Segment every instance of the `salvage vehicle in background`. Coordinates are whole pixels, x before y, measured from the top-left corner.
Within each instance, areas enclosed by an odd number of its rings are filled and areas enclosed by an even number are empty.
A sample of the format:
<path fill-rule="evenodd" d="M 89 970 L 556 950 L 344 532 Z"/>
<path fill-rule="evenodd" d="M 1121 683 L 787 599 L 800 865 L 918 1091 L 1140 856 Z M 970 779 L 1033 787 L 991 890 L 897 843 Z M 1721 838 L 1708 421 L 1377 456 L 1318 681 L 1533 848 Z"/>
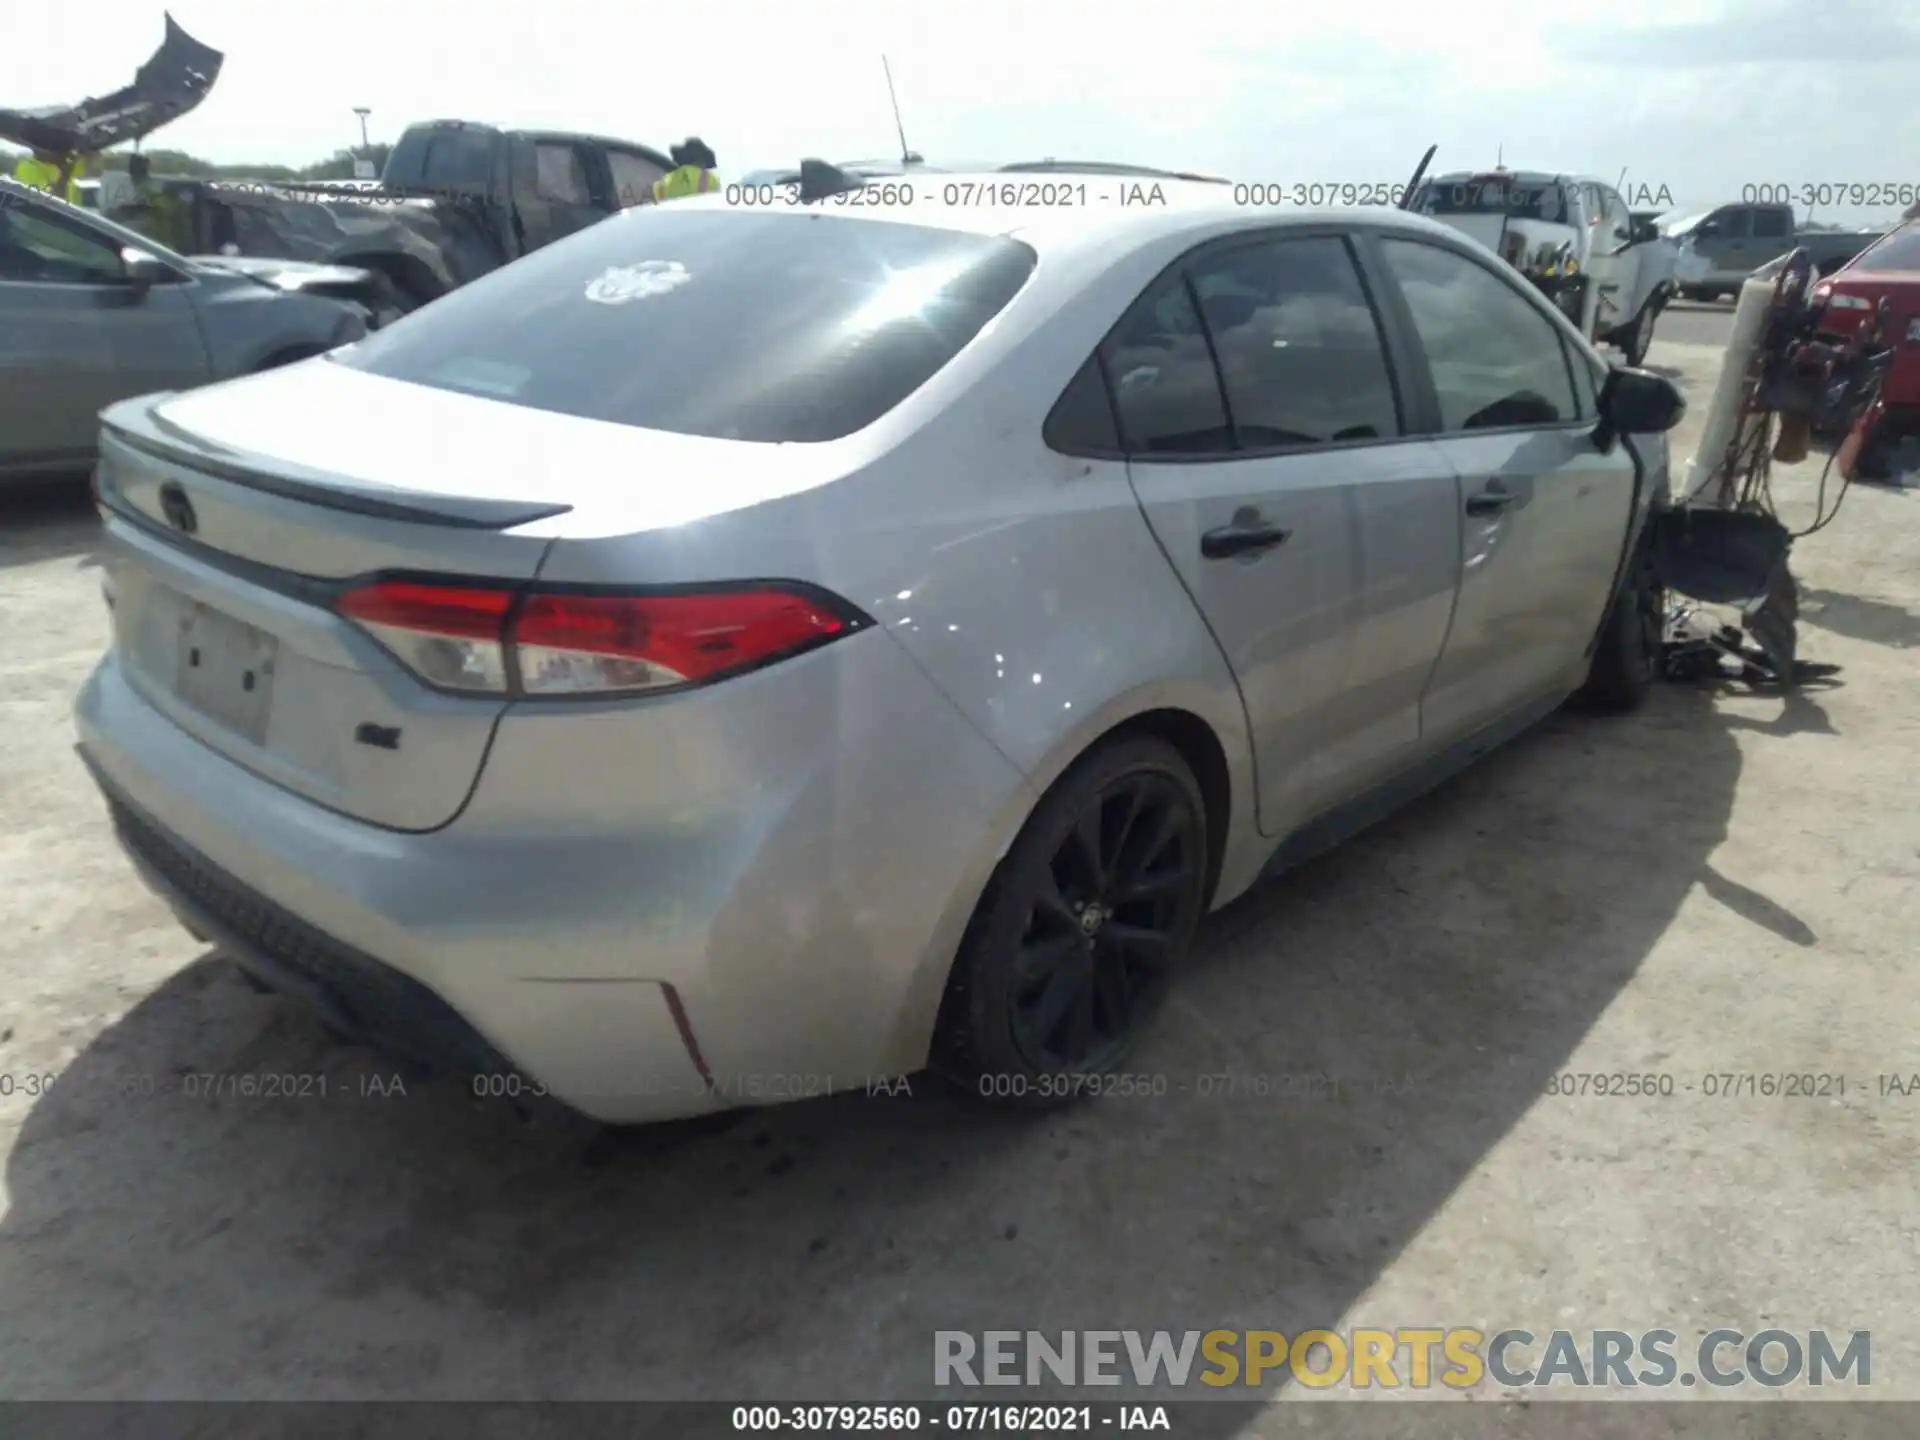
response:
<path fill-rule="evenodd" d="M 1826 305 L 1821 321 L 1821 339 L 1848 340 L 1879 314 L 1880 343 L 1892 351 L 1879 393 L 1880 408 L 1874 419 L 1868 454 L 1862 456 L 1862 474 L 1881 479 L 1889 457 L 1911 452 L 1920 434 L 1920 221 L 1905 222 L 1813 287 L 1811 299 Z"/>
<path fill-rule="evenodd" d="M 1885 233 L 1880 231 L 1833 231 L 1799 228 L 1791 205 L 1742 203 L 1719 206 L 1712 210 L 1673 217 L 1662 222 L 1662 234 L 1678 245 L 1686 298 L 1709 301 L 1735 295 L 1757 268 L 1797 249 L 1806 249 L 1818 274 L 1826 275 L 1846 264 Z"/>
<path fill-rule="evenodd" d="M 1634 219 L 1618 189 L 1597 178 L 1498 169 L 1485 172 L 1462 172 L 1430 178 L 1417 188 L 1407 208 L 1434 218 L 1486 246 L 1540 287 L 1589 339 L 1617 347 L 1631 366 L 1643 362 L 1661 311 L 1675 293 L 1676 247 L 1664 242 L 1651 222 Z"/>
<path fill-rule="evenodd" d="M 362 337 L 377 287 L 366 272 L 286 262 L 233 262 L 183 257 L 104 218 L 8 180 L 0 180 L 0 480 L 78 472 L 92 464 L 103 406 L 152 391 L 176 391 L 316 355 Z"/>
<path fill-rule="evenodd" d="M 674 168 L 668 156 L 636 142 L 563 132 L 512 130 L 451 119 L 409 125 L 394 146 L 376 186 L 211 180 L 172 182 L 190 206 L 197 250 L 342 265 L 374 272 L 385 289 L 382 319 L 411 311 L 463 284 L 636 203 L 651 203 L 652 184 Z"/>
<path fill-rule="evenodd" d="M 931 1066 L 987 1099 L 1034 1106 L 1102 1092 L 1180 972 L 1201 915 L 1380 817 L 1559 707 L 1572 694 L 1626 709 L 1652 685 L 1663 607 L 1645 533 L 1664 496 L 1679 392 L 1659 375 L 1610 366 L 1535 287 L 1447 227 L 1387 208 L 1289 216 L 1237 206 L 1220 185 L 1166 182 L 1155 206 L 819 205 L 866 182 L 815 163 L 794 207 L 744 208 L 715 193 L 629 211 L 462 288 L 395 327 L 312 364 L 106 412 L 98 484 L 114 640 L 75 704 L 82 750 L 134 865 L 194 934 L 375 1049 L 619 1122 L 655 1119 L 866 1086 Z"/>

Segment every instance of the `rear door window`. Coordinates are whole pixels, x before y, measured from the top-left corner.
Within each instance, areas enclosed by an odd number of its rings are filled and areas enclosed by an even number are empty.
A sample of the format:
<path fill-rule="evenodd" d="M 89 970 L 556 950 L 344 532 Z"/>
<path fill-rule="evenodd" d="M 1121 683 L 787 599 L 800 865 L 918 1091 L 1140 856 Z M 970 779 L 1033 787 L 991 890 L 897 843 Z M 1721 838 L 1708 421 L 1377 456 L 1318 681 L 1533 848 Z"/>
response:
<path fill-rule="evenodd" d="M 1309 237 L 1241 246 L 1201 256 L 1189 271 L 1217 355 L 1240 448 L 1254 451 L 1386 439 L 1400 435 L 1397 401 L 1375 317 L 1345 242 L 1335 237 Z"/>
<path fill-rule="evenodd" d="M 1778 209 L 1761 209 L 1753 212 L 1752 237 L 1758 239 L 1783 239 L 1791 234 L 1790 212 Z"/>
<path fill-rule="evenodd" d="M 1130 454 L 1169 457 L 1230 453 L 1236 448 L 1210 345 L 1181 271 L 1176 269 L 1163 276 L 1133 304 L 1104 344 L 1102 352 L 1113 389 L 1123 443 Z"/>
<path fill-rule="evenodd" d="M 958 355 L 1022 288 L 1037 262 L 1033 250 L 1011 238 L 835 215 L 751 212 L 645 205 L 634 207 L 453 291 L 399 326 L 380 331 L 334 359 L 372 374 L 597 420 L 684 434 L 763 442 L 822 442 L 841 438 L 882 418 Z"/>
<path fill-rule="evenodd" d="M 581 155 L 574 145 L 558 143 L 537 143 L 536 148 L 536 196 L 541 199 L 564 204 L 583 205 L 591 203 L 587 171 Z"/>

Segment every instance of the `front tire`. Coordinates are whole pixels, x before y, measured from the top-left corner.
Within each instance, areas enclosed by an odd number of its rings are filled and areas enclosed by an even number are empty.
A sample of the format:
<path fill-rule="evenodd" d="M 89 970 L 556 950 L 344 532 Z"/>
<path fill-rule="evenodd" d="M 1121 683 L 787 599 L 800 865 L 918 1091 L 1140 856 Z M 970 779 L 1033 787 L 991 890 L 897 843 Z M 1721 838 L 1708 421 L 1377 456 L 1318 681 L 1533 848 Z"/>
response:
<path fill-rule="evenodd" d="M 985 890 L 957 956 L 942 1013 L 935 1066 L 978 1097 L 1013 1106 L 1048 1107 L 1101 1090 L 1100 1079 L 1122 1066 L 1157 1011 L 1188 949 L 1205 906 L 1210 861 L 1204 798 L 1191 769 L 1172 745 L 1141 736 L 1099 746 L 1067 773 L 1039 803 Z"/>
<path fill-rule="evenodd" d="M 1579 698 L 1590 709 L 1606 713 L 1627 713 L 1643 704 L 1658 675 L 1665 629 L 1666 592 L 1660 585 L 1652 544 L 1643 536 L 1625 585 L 1611 607 Z"/>

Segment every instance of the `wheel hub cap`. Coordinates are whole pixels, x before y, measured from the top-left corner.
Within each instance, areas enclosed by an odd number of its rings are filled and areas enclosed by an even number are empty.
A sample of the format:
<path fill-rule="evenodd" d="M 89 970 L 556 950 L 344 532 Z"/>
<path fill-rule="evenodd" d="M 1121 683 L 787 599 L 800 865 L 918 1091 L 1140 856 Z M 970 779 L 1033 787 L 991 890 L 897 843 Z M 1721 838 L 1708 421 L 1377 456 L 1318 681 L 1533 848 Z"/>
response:
<path fill-rule="evenodd" d="M 1110 915 L 1110 909 L 1098 903 L 1092 903 L 1083 908 L 1079 916 L 1079 924 L 1083 934 L 1090 937 L 1097 933 Z"/>

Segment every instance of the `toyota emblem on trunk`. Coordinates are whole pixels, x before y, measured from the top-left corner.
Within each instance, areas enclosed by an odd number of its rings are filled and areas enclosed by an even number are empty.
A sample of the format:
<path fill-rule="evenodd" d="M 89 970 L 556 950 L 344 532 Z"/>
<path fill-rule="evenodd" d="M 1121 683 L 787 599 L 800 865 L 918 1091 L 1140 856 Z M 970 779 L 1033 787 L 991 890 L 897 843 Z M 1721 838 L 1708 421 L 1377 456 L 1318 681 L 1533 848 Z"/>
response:
<path fill-rule="evenodd" d="M 162 486 L 159 493 L 163 513 L 168 522 L 180 532 L 190 535 L 197 530 L 197 517 L 193 506 L 183 487 L 178 482 L 168 482 Z"/>

